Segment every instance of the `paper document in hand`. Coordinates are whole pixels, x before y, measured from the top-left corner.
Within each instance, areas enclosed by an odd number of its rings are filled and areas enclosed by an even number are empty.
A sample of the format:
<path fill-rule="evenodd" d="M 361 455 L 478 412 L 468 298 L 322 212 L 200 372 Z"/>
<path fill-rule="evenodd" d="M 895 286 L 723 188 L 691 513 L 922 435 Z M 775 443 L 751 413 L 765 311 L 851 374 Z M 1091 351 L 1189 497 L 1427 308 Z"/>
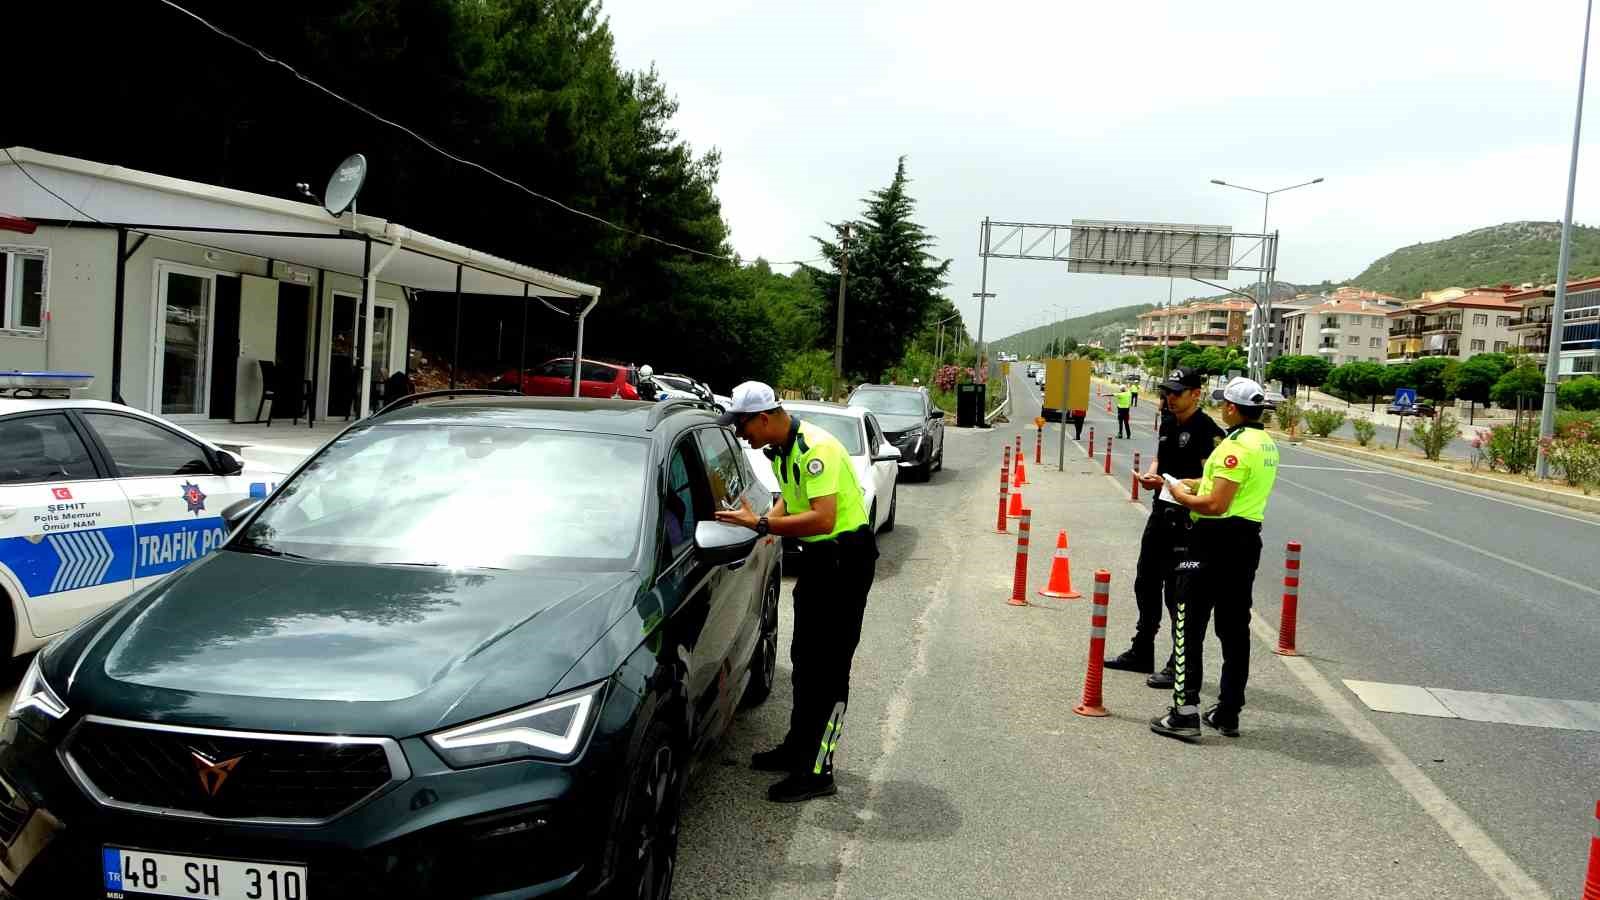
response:
<path fill-rule="evenodd" d="M 1181 481 L 1169 474 L 1163 472 L 1162 477 L 1165 483 L 1163 486 L 1159 495 L 1159 499 L 1171 503 L 1177 504 L 1172 492 L 1173 487 L 1181 485 Z"/>

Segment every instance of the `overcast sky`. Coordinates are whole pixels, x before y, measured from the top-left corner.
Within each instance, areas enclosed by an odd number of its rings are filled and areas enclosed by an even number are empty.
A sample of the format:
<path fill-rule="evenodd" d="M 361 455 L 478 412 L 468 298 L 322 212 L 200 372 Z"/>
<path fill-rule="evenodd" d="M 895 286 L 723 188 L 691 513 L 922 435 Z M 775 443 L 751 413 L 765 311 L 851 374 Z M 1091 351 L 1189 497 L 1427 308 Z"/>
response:
<path fill-rule="evenodd" d="M 1336 5 L 1260 0 L 1110 4 L 1043 2 L 944 3 L 927 0 L 824 0 L 782 5 L 752 0 L 605 0 L 622 65 L 639 70 L 654 63 L 681 104 L 676 127 L 693 146 L 723 151 L 719 193 L 737 250 L 746 257 L 813 259 L 823 223 L 859 214 L 861 198 L 891 178 L 897 156 L 906 154 L 919 216 L 952 263 L 949 293 L 977 329 L 978 229 L 983 217 L 1041 223 L 1096 218 L 1218 224 L 1253 233 L 1261 228 L 1261 197 L 1208 183 L 1213 177 L 1267 190 L 1323 176 L 1327 182 L 1273 197 L 1270 226 L 1282 231 L 1279 278 L 1300 283 L 1352 277 L 1388 250 L 1510 220 L 1561 218 L 1584 15 L 1582 0 L 1348 0 Z M 990 260 L 986 336 L 993 339 L 1040 323 L 1057 303 L 1077 314 L 1129 303 L 1165 301 L 1167 279 L 1073 275 L 1054 263 Z M 1580 160 L 1576 220 L 1600 219 L 1600 174 L 1591 137 Z M 1210 290 L 1180 280 L 1176 297 Z"/>

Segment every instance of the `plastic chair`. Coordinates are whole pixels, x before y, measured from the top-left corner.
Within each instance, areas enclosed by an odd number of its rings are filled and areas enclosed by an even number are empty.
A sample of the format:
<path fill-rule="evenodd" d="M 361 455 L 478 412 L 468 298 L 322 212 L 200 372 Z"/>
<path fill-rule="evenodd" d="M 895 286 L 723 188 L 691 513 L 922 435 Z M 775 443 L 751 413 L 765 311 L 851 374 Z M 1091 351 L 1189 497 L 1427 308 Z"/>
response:
<path fill-rule="evenodd" d="M 262 382 L 262 393 L 253 423 L 261 423 L 262 408 L 267 407 L 267 417 L 266 424 L 270 427 L 272 413 L 275 406 L 275 363 L 267 360 L 258 360 Z M 271 403 L 272 407 L 266 406 Z"/>

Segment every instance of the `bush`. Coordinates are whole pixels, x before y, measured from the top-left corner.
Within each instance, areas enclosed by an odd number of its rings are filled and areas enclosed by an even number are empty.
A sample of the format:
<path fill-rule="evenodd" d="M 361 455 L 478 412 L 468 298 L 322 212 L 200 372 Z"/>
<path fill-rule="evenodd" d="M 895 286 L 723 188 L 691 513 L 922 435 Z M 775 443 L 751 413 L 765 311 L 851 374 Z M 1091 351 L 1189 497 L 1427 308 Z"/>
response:
<path fill-rule="evenodd" d="M 1559 405 L 1582 411 L 1600 410 L 1600 377 L 1586 375 L 1560 384 L 1558 388 L 1558 401 Z"/>
<path fill-rule="evenodd" d="M 1591 439 L 1596 431 L 1586 422 L 1579 421 L 1555 437 L 1541 442 L 1551 466 L 1561 471 L 1569 485 L 1583 487 L 1585 493 L 1589 492 L 1591 486 L 1600 481 L 1600 444 Z"/>
<path fill-rule="evenodd" d="M 1520 426 L 1504 424 L 1491 429 L 1486 451 L 1491 470 L 1503 467 L 1507 471 L 1514 474 L 1523 474 L 1533 467 L 1537 458 L 1538 425 L 1535 421 Z"/>
<path fill-rule="evenodd" d="M 1430 422 L 1424 418 L 1417 418 L 1414 423 L 1414 427 L 1409 439 L 1411 443 L 1422 450 L 1427 459 L 1437 461 L 1441 456 L 1444 449 L 1459 433 L 1459 421 L 1453 413 L 1443 412 Z"/>
<path fill-rule="evenodd" d="M 1346 418 L 1345 413 L 1336 410 L 1310 409 L 1305 412 L 1303 417 L 1308 431 L 1317 436 L 1326 438 L 1342 426 Z"/>
<path fill-rule="evenodd" d="M 1564 410 L 1558 411 L 1555 422 L 1555 430 L 1557 435 L 1565 436 L 1574 428 L 1581 425 L 1587 429 L 1587 439 L 1592 443 L 1600 443 L 1600 411 L 1588 412 L 1578 412 Z"/>
<path fill-rule="evenodd" d="M 1293 397 L 1287 397 L 1277 404 L 1274 413 L 1279 428 L 1291 437 L 1294 437 L 1303 417 L 1303 413 L 1299 404 Z"/>
<path fill-rule="evenodd" d="M 1363 447 L 1370 446 L 1376 434 L 1376 427 L 1371 421 L 1364 419 L 1355 419 L 1352 424 L 1358 444 Z"/>

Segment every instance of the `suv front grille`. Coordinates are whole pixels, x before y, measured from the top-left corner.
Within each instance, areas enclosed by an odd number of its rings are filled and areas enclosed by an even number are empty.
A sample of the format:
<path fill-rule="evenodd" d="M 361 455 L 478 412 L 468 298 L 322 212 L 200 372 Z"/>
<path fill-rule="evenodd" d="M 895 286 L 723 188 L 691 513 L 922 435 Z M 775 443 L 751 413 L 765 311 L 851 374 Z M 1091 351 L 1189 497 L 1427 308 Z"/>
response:
<path fill-rule="evenodd" d="M 73 773 L 92 796 L 106 805 L 224 819 L 305 822 L 327 821 L 410 775 L 396 744 L 386 739 L 325 737 L 230 732 L 88 718 L 78 727 L 66 743 L 65 754 Z"/>

